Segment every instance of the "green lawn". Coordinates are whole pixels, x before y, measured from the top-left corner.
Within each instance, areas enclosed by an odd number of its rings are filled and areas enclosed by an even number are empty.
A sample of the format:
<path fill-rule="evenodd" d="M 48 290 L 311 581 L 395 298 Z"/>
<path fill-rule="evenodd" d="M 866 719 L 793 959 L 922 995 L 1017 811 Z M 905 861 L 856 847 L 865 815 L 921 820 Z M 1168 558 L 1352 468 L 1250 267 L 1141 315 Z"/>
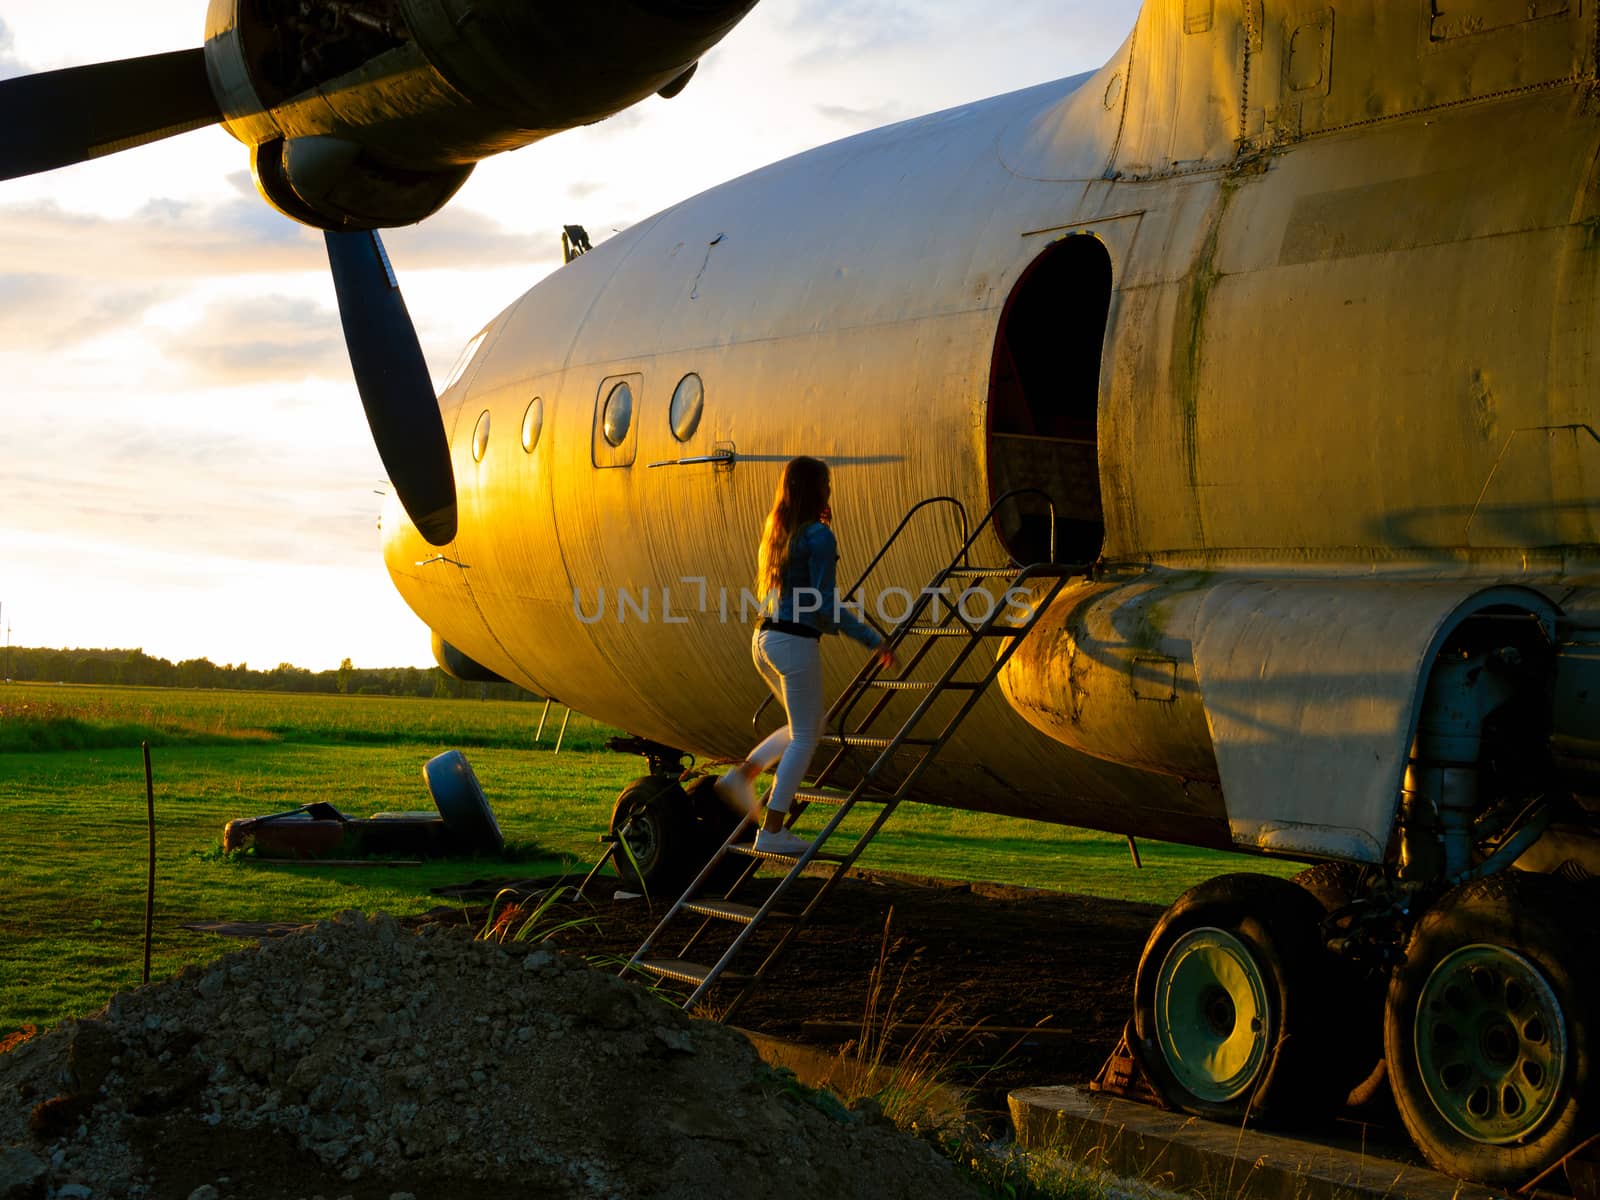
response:
<path fill-rule="evenodd" d="M 91 745 L 120 746 L 150 739 L 152 745 L 222 743 L 272 740 L 380 744 L 433 742 L 451 748 L 482 746 L 530 747 L 544 705 L 528 702 L 418 699 L 406 697 L 281 693 L 129 687 L 0 683 L 0 752 L 34 749 L 80 748 L 69 739 L 74 728 L 88 732 Z M 566 744 L 598 749 L 613 731 L 575 717 Z M 545 733 L 545 746 L 553 745 L 565 709 L 555 706 Z"/>
<path fill-rule="evenodd" d="M 609 729 L 575 716 L 560 755 L 553 753 L 559 708 L 538 745 L 534 740 L 541 704 L 0 684 L 0 745 L 112 743 L 87 749 L 0 752 L 0 876 L 6 892 L 0 914 L 0 1036 L 23 1023 L 48 1024 L 98 1009 L 113 992 L 139 982 L 146 860 L 145 799 L 139 736 L 161 743 L 154 750 L 158 856 L 154 976 L 224 954 L 234 943 L 179 928 L 188 921 L 312 920 L 349 907 L 411 915 L 441 903 L 429 889 L 475 879 L 581 871 L 596 857 L 617 791 L 645 768 L 641 759 L 604 750 Z M 1192 884 L 1219 872 L 1273 865 L 1175 846 L 1141 843 L 1145 869 L 1135 873 L 1122 838 L 912 804 L 901 809 L 861 862 L 863 866 L 947 878 L 997 881 L 1122 898 L 1167 901 Z M 286 867 L 217 853 L 224 822 L 327 799 L 349 815 L 432 807 L 419 768 L 433 753 L 465 746 L 513 851 L 512 860 L 453 861 L 416 867 Z"/>

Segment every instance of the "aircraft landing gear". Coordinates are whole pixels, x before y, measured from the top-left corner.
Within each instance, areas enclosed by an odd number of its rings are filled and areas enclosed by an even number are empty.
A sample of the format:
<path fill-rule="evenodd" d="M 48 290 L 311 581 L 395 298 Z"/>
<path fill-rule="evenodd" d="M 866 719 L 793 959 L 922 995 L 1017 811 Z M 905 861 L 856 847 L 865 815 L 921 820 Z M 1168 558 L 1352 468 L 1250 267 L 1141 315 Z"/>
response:
<path fill-rule="evenodd" d="M 674 775 L 650 775 L 632 781 L 620 793 L 611 816 L 610 833 L 622 837 L 630 854 L 618 854 L 614 862 L 619 875 L 633 887 L 642 887 L 650 896 L 675 899 L 738 824 L 738 819 L 717 800 L 712 789 L 714 776 L 702 776 L 682 785 Z"/>
<path fill-rule="evenodd" d="M 622 839 L 628 853 L 618 853 L 614 863 L 619 874 L 627 883 L 652 895 L 676 893 L 706 859 L 694 859 L 693 846 L 697 839 L 697 824 L 685 792 L 674 777 L 656 775 L 643 777 L 628 784 L 618 796 L 611 819 L 610 832 Z"/>
<path fill-rule="evenodd" d="M 1388 973 L 1361 960 L 1340 957 L 1334 966 L 1340 992 L 1342 1020 L 1326 1030 L 1324 1036 L 1340 1039 L 1339 1061 L 1349 1066 L 1353 1086 L 1342 1102 L 1346 1108 L 1359 1108 L 1374 1102 L 1387 1087 L 1387 1073 L 1383 1050 L 1383 1015 Z M 1323 937 L 1349 938 L 1360 937 L 1354 906 L 1368 900 L 1371 892 L 1382 880 L 1381 872 L 1372 867 L 1343 862 L 1323 862 L 1300 872 L 1290 881 L 1310 892 L 1323 907 Z"/>
<path fill-rule="evenodd" d="M 1429 1162 L 1446 1174 L 1493 1184 L 1520 1184 L 1553 1163 L 1592 1122 L 1597 1090 L 1594 1035 L 1597 976 L 1590 944 L 1573 930 L 1592 912 L 1577 889 L 1552 878 L 1509 871 L 1457 888 L 1421 917 L 1390 985 L 1385 1010 L 1385 1048 L 1391 1087 L 1406 1127 Z"/>
<path fill-rule="evenodd" d="M 1324 948 L 1320 931 L 1323 907 L 1308 891 L 1288 881 L 1262 875 L 1234 874 L 1211 879 L 1181 896 L 1158 922 L 1143 952 L 1136 979 L 1134 1025 L 1140 1059 L 1164 1100 L 1183 1111 L 1234 1123 L 1246 1120 L 1279 1121 L 1330 1111 L 1351 1089 L 1348 1060 L 1340 1062 L 1341 1041 L 1326 1034 L 1341 1017 L 1338 965 Z"/>

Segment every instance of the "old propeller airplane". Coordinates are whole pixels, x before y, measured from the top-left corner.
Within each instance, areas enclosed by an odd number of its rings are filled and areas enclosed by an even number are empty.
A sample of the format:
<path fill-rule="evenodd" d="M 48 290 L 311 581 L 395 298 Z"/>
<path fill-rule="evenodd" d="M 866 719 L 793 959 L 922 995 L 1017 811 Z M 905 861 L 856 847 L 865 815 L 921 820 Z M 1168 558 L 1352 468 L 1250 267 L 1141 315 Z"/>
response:
<path fill-rule="evenodd" d="M 1148 0 L 1129 39 L 1103 70 L 896 125 L 804 154 L 680 203 L 576 258 L 483 327 L 436 403 L 374 228 L 421 219 L 445 201 L 474 159 L 675 86 L 749 4 L 617 1 L 606 93 L 589 94 L 541 4 L 214 1 L 204 52 L 0 84 L 0 102 L 63 113 L 5 141 L 5 172 L 19 175 L 221 117 L 248 144 L 261 192 L 286 214 L 326 230 L 352 361 L 395 492 L 382 524 L 392 579 L 455 666 L 512 679 L 655 741 L 716 757 L 744 750 L 754 698 L 739 595 L 779 465 L 799 452 L 831 461 L 845 562 L 875 565 L 859 591 L 870 612 L 897 588 L 943 585 L 944 645 L 996 633 L 998 691 L 968 686 L 919 800 L 1314 863 L 1300 886 L 1247 872 L 1221 877 L 1179 899 L 1151 936 L 1135 983 L 1133 1049 L 1167 1100 L 1197 1114 L 1287 1117 L 1335 1104 L 1381 1057 L 1405 1124 L 1430 1162 L 1459 1176 L 1510 1184 L 1544 1170 L 1595 1128 L 1597 979 L 1591 919 L 1600 743 L 1600 438 L 1591 419 L 1600 315 L 1596 17 L 1572 0 Z M 837 734 L 845 788 L 908 778 L 906 726 L 893 739 Z M 166 85 L 172 102 L 100 129 L 95 88 L 126 86 L 115 71 Z M 1025 603 L 952 624 L 955 601 L 992 579 L 1022 587 Z M 942 603 L 924 593 L 876 613 L 909 646 Z M 863 667 L 856 684 L 925 708 L 908 657 L 905 678 Z M 671 837 L 677 800 L 664 791 L 649 818 Z"/>

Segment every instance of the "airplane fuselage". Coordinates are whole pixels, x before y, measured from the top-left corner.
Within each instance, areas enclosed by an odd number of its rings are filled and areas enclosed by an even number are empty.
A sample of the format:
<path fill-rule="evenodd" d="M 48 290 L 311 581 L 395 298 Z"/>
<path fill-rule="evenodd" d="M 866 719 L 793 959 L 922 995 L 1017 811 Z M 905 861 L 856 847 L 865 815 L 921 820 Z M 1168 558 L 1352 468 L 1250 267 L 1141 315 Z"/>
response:
<path fill-rule="evenodd" d="M 1576 12 L 1467 33 L 1439 25 L 1394 60 L 1405 77 L 1375 96 L 1332 66 L 1393 35 L 1381 6 L 1331 27 L 1218 15 L 1203 29 L 1152 3 L 1125 48 L 1100 72 L 936 114 L 815 150 L 684 201 L 566 265 L 494 320 L 443 404 L 460 495 L 461 533 L 438 562 L 393 509 L 385 514 L 386 558 L 398 588 L 430 627 L 489 669 L 633 732 L 717 758 L 742 754 L 762 688 L 748 660 L 754 544 L 783 462 L 810 453 L 832 464 L 842 579 L 851 578 L 917 500 L 947 494 L 979 514 L 1008 486 L 1048 481 L 1063 500 L 1075 554 L 1099 564 L 1067 589 L 945 752 L 920 793 L 934 802 L 1201 844 L 1364 859 L 1383 856 L 1430 655 L 1472 613 L 1520 613 L 1568 635 L 1594 622 L 1600 444 L 1590 418 L 1599 293 L 1595 124 L 1576 76 L 1590 50 Z M 949 521 L 915 526 L 876 586 L 920 587 L 956 546 Z M 673 389 L 691 372 L 704 384 L 704 417 L 682 442 L 669 425 Z M 632 391 L 631 426 L 611 445 L 604 407 L 621 381 Z M 859 665 L 842 646 L 825 655 L 834 687 Z M 1370 752 L 1373 764 L 1340 781 L 1320 769 Z M 733 464 L 648 465 L 721 450 Z M 530 452 L 521 432 L 536 397 L 542 425 Z M 1027 539 L 1019 528 L 986 555 L 1001 562 Z M 1485 38 L 1505 52 L 1482 70 Z"/>

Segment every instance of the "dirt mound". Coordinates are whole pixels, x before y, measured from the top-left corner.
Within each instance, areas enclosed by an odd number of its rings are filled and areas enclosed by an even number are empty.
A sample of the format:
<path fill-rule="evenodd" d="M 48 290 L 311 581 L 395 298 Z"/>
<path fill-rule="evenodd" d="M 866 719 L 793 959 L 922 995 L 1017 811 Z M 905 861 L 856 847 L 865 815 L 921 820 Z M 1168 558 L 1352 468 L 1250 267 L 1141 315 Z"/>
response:
<path fill-rule="evenodd" d="M 413 934 L 388 919 L 347 915 L 114 999 L 101 1016 L 65 1025 L 0 1057 L 0 1200 L 27 1197 L 307 1197 L 315 1195 L 387 1198 L 402 1190 L 424 1200 L 511 1195 L 690 1198 L 739 1194 L 779 1198 L 972 1196 L 972 1192 L 931 1148 L 866 1113 L 827 1113 L 767 1069 L 742 1034 L 690 1017 L 644 990 L 542 948 L 477 942 L 436 926 Z"/>

